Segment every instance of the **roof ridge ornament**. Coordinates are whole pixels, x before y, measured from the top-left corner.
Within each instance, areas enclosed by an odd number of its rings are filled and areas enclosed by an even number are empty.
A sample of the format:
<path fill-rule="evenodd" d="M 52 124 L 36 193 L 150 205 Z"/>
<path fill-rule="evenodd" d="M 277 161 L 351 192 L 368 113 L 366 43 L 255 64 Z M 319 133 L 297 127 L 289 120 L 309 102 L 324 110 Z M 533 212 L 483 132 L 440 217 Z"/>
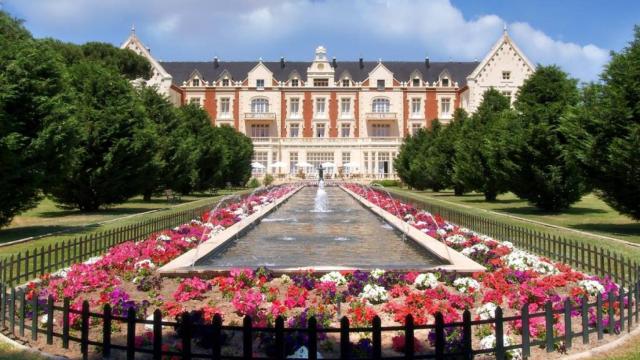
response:
<path fill-rule="evenodd" d="M 135 24 L 133 23 L 131 27 L 131 34 L 134 35 L 135 35 L 136 30 L 135 28 Z"/>
<path fill-rule="evenodd" d="M 507 24 L 505 21 L 503 25 L 503 30 L 504 34 L 507 34 L 508 30 L 507 28 Z"/>

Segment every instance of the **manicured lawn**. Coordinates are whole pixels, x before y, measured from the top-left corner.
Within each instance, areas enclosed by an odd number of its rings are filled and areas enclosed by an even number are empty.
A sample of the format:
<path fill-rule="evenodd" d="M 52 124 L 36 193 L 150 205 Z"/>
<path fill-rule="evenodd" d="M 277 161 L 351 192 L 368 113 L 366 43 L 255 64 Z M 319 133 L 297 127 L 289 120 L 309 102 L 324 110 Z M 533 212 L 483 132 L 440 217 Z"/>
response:
<path fill-rule="evenodd" d="M 0 247 L 0 259 L 4 258 L 22 251 L 35 249 L 68 239 L 139 222 L 148 219 L 202 206 L 208 203 L 212 203 L 226 195 L 238 192 L 246 192 L 250 190 L 223 190 L 215 197 L 202 194 L 183 196 L 180 203 L 169 204 L 164 197 L 152 198 L 149 202 L 137 197 L 123 204 L 107 209 L 92 213 L 83 213 L 77 210 L 66 210 L 57 208 L 51 200 L 46 199 L 37 207 L 15 218 L 11 225 L 7 228 L 0 230 L 0 243 L 7 242 L 22 238 L 50 233 L 56 231 L 65 230 L 65 232 L 22 243 L 4 247 Z M 146 213 L 153 210 L 157 211 Z"/>

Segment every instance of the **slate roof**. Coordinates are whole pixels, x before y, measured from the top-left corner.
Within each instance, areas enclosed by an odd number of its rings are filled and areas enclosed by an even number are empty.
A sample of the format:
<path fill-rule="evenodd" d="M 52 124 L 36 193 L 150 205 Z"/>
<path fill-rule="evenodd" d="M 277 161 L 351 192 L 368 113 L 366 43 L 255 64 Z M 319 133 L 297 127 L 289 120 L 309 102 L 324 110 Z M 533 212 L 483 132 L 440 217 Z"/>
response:
<path fill-rule="evenodd" d="M 202 76 L 205 81 L 216 81 L 225 70 L 230 73 L 233 81 L 241 81 L 247 78 L 249 71 L 259 63 L 254 61 L 218 61 L 219 66 L 215 68 L 213 60 L 206 62 L 160 62 L 166 71 L 173 76 L 173 81 L 175 85 L 181 86 L 183 82 L 188 80 L 196 69 Z M 393 73 L 396 80 L 401 81 L 410 81 L 410 77 L 414 70 L 420 71 L 424 80 L 431 82 L 437 81 L 440 74 L 445 69 L 450 73 L 452 82 L 458 82 L 459 87 L 466 86 L 466 78 L 478 66 L 480 62 L 430 62 L 428 69 L 424 61 L 420 62 L 398 61 L 382 61 L 383 65 Z M 313 62 L 286 61 L 283 69 L 279 61 L 262 61 L 272 73 L 276 81 L 288 81 L 291 74 L 295 69 L 304 81 L 307 77 L 307 69 Z M 335 70 L 335 76 L 337 81 L 346 69 L 354 81 L 364 81 L 368 75 L 377 65 L 378 61 L 364 61 L 361 69 L 358 61 L 338 61 Z"/>

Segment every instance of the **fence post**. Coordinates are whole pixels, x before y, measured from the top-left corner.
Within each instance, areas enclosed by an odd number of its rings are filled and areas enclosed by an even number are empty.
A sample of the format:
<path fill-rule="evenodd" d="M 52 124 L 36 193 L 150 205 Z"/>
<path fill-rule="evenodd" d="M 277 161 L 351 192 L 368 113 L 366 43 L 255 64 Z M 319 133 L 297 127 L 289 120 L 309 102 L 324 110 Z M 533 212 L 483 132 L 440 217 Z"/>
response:
<path fill-rule="evenodd" d="M 350 359 L 350 351 L 349 328 L 349 320 L 346 316 L 342 316 L 340 323 L 340 359 Z"/>
<path fill-rule="evenodd" d="M 571 322 L 571 314 L 572 308 L 571 301 L 568 296 L 565 300 L 564 308 L 564 312 L 565 344 L 566 348 L 568 349 L 572 347 L 572 340 L 573 336 Z"/>
<path fill-rule="evenodd" d="M 69 334 L 70 326 L 69 321 L 70 299 L 66 296 L 63 301 L 63 320 L 62 345 L 64 349 L 68 349 L 69 347 Z"/>
<path fill-rule="evenodd" d="M 89 304 L 86 300 L 82 303 L 81 326 L 81 350 L 84 360 L 88 360 L 88 343 L 89 321 Z"/>
<path fill-rule="evenodd" d="M 281 315 L 276 318 L 275 327 L 276 331 L 275 334 L 276 354 L 276 358 L 286 358 L 284 340 L 284 319 Z M 214 334 L 216 333 L 216 329 L 218 329 L 218 344 L 220 340 L 220 333 L 219 335 L 220 327 L 216 323 L 216 318 L 214 318 Z M 215 352 L 214 355 L 214 359 L 219 359 L 219 351 L 216 358 Z M 220 322 L 221 324 L 221 316 L 217 315 Z"/>
<path fill-rule="evenodd" d="M 596 307 L 596 316 L 597 336 L 598 340 L 604 339 L 603 338 L 603 318 L 602 313 L 603 309 L 602 302 L 602 294 L 598 292 L 597 296 Z"/>
<path fill-rule="evenodd" d="M 628 324 L 627 329 L 629 333 L 631 330 L 633 318 L 632 305 L 633 298 L 632 297 L 633 292 L 631 288 L 629 288 L 627 295 L 627 301 L 628 305 L 627 310 L 627 316 Z"/>
<path fill-rule="evenodd" d="M 381 320 L 377 315 L 373 318 L 372 325 L 372 358 L 376 360 L 381 359 Z"/>
<path fill-rule="evenodd" d="M 444 344 L 445 346 L 444 337 L 444 320 L 441 312 L 437 312 L 435 315 L 435 355 L 437 360 L 441 360 L 444 359 Z"/>
<path fill-rule="evenodd" d="M 153 360 L 162 360 L 162 313 L 160 309 L 156 309 L 153 314 Z M 214 336 L 214 345 L 216 338 Z M 216 316 L 220 316 L 217 313 Z M 214 332 L 215 334 L 215 327 Z"/>
<path fill-rule="evenodd" d="M 36 339 L 37 341 L 38 319 L 38 311 L 39 313 L 38 304 L 38 294 L 36 293 L 35 292 L 32 298 L 32 316 L 31 321 L 32 319 L 31 330 L 31 339 L 35 341 Z"/>
<path fill-rule="evenodd" d="M 551 353 L 554 349 L 553 320 L 553 310 L 551 301 L 547 301 L 545 305 L 545 323 L 546 335 L 545 333 L 546 341 L 546 351 Z"/>
<path fill-rule="evenodd" d="M 308 321 L 308 360 L 317 360 L 317 321 L 314 315 Z"/>
<path fill-rule="evenodd" d="M 46 340 L 48 345 L 52 345 L 53 343 L 53 331 L 54 309 L 54 300 L 52 295 L 49 295 L 47 301 L 47 317 Z"/>
<path fill-rule="evenodd" d="M 136 311 L 134 308 L 130 308 L 127 313 L 127 332 L 126 336 L 127 346 L 126 356 L 127 360 L 134 360 L 135 356 L 135 338 L 136 316 Z"/>
<path fill-rule="evenodd" d="M 525 303 L 521 311 L 521 317 L 522 331 L 521 329 L 522 337 L 522 352 L 523 358 L 527 358 L 531 356 L 530 345 L 530 332 L 529 325 L 530 321 L 529 314 L 529 303 Z"/>
<path fill-rule="evenodd" d="M 192 354 L 191 350 L 192 330 L 192 321 L 190 313 L 184 312 L 182 315 L 182 345 L 183 359 L 187 359 L 187 360 L 191 359 Z"/>
<path fill-rule="evenodd" d="M 588 344 L 589 342 L 589 324 L 588 315 L 589 307 L 588 302 L 588 298 L 586 295 L 582 297 L 581 307 L 582 327 L 582 336 L 583 344 Z"/>
<path fill-rule="evenodd" d="M 252 357 L 252 320 L 250 316 L 246 315 L 243 320 L 243 359 L 250 360 Z"/>
<path fill-rule="evenodd" d="M 15 288 L 12 287 L 10 292 L 9 313 L 9 321 L 11 334 L 14 335 L 15 333 L 15 314 L 16 300 L 15 302 L 16 296 L 16 292 Z"/>
<path fill-rule="evenodd" d="M 504 360 L 506 357 L 504 346 L 504 334 L 503 313 L 501 307 L 498 306 L 495 311 L 495 331 L 496 343 L 495 354 L 497 360 Z"/>
<path fill-rule="evenodd" d="M 6 289 L 4 283 L 0 283 L 0 329 L 4 329 L 6 324 Z"/>
<path fill-rule="evenodd" d="M 414 359 L 414 325 L 413 316 L 410 314 L 408 314 L 405 319 L 405 359 Z"/>
<path fill-rule="evenodd" d="M 112 320 L 112 310 L 110 304 L 104 304 L 103 313 L 103 340 L 102 338 L 103 346 L 103 355 L 105 358 L 109 358 L 111 354 L 111 342 Z"/>
<path fill-rule="evenodd" d="M 614 302 L 614 296 L 612 292 L 609 292 L 607 301 L 608 303 L 608 331 L 610 335 L 614 334 L 615 326 Z"/>

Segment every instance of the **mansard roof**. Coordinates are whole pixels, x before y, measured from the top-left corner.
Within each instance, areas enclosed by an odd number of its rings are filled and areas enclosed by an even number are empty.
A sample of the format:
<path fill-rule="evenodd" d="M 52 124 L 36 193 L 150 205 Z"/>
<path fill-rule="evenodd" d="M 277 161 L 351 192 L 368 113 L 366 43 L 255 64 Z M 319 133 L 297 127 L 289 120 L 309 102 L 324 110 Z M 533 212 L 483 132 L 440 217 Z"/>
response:
<path fill-rule="evenodd" d="M 202 79 L 208 81 L 216 81 L 225 70 L 232 76 L 232 81 L 241 81 L 247 78 L 248 72 L 257 65 L 259 61 L 219 61 L 216 68 L 213 61 L 206 62 L 161 62 L 162 67 L 173 76 L 174 84 L 179 85 L 188 80 L 193 71 L 197 68 L 202 75 Z M 423 80 L 432 83 L 438 80 L 439 75 L 446 69 L 449 73 L 453 81 L 458 82 L 459 87 L 465 86 L 467 78 L 474 70 L 480 62 L 431 62 L 427 68 L 425 62 L 397 61 L 383 61 L 384 66 L 393 73 L 395 79 L 399 81 L 409 81 L 414 70 L 419 70 L 423 75 Z M 280 61 L 263 61 L 264 65 L 272 72 L 276 81 L 288 81 L 292 72 L 296 71 L 305 81 L 307 77 L 307 69 L 313 62 L 286 61 L 283 68 Z M 362 69 L 358 61 L 338 61 L 335 73 L 336 80 L 346 71 L 350 74 L 353 81 L 363 81 L 369 77 L 369 73 L 378 65 L 379 61 L 364 61 Z"/>

